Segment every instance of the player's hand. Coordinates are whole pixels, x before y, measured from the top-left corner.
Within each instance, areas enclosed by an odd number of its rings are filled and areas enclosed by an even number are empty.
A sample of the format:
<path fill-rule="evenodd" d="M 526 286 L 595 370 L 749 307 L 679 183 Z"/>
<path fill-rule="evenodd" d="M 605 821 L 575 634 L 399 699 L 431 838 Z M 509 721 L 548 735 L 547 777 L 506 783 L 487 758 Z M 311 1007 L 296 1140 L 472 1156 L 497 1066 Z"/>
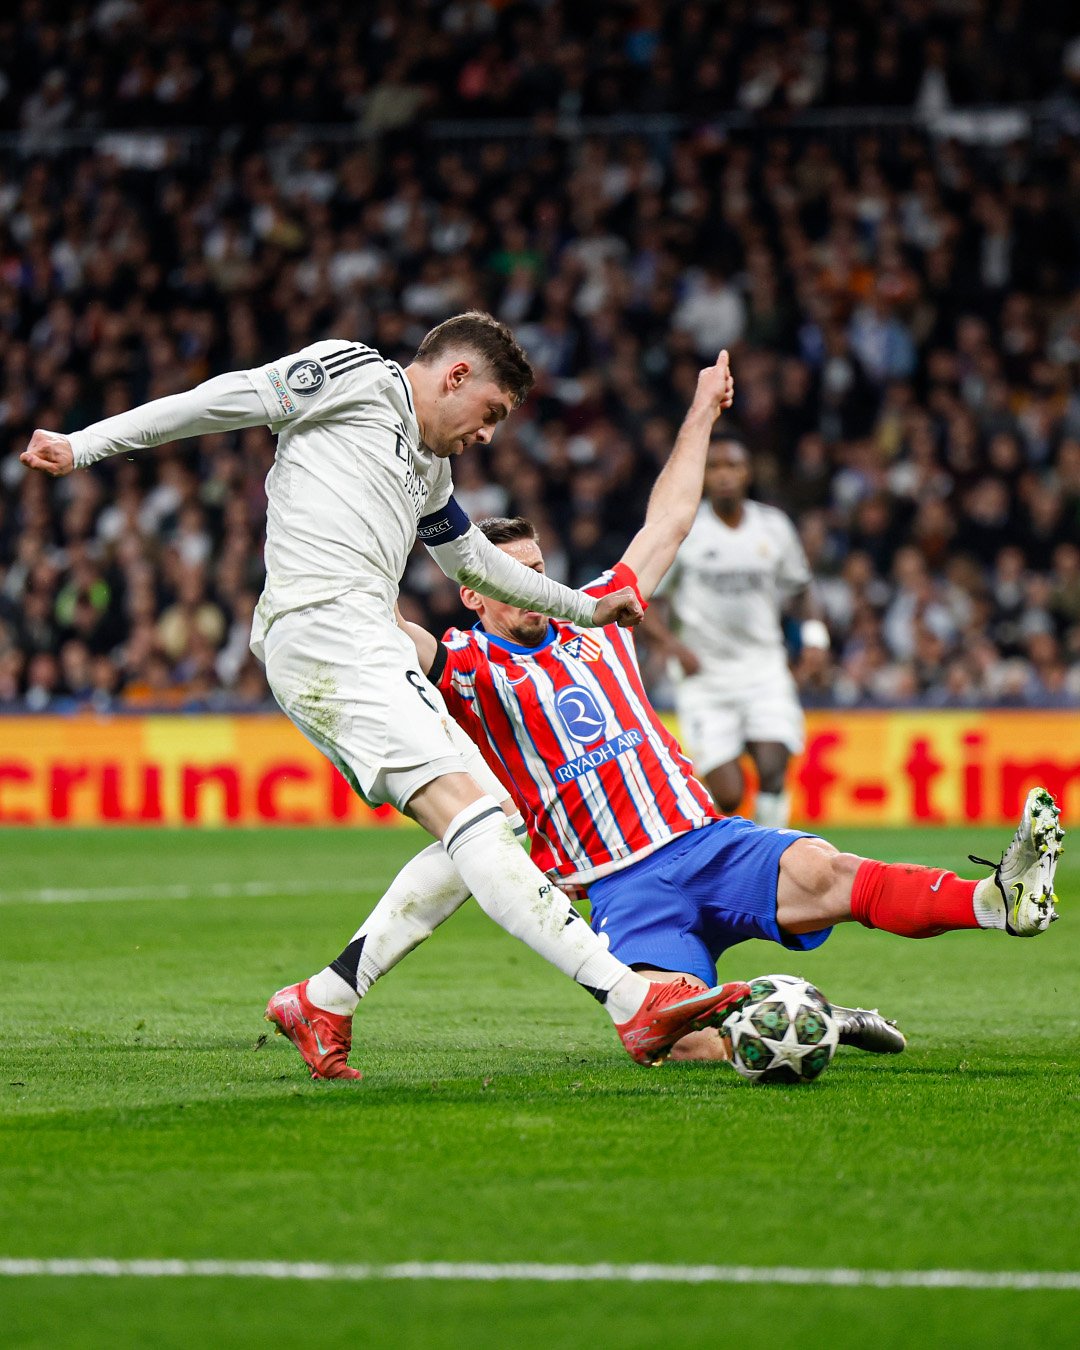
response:
<path fill-rule="evenodd" d="M 644 611 L 632 588 L 626 587 L 605 595 L 598 600 L 593 622 L 595 627 L 603 627 L 616 622 L 621 627 L 633 627 L 640 623 L 644 617 Z"/>
<path fill-rule="evenodd" d="M 33 433 L 27 448 L 20 456 L 21 462 L 29 468 L 38 470 L 54 477 L 64 476 L 74 469 L 74 453 L 69 439 L 61 434 L 37 428 Z"/>
<path fill-rule="evenodd" d="M 676 643 L 672 649 L 672 654 L 678 662 L 685 676 L 693 676 L 701 671 L 701 660 L 694 651 L 683 643 Z"/>
<path fill-rule="evenodd" d="M 714 420 L 719 417 L 724 410 L 732 406 L 734 394 L 734 381 L 730 369 L 728 351 L 722 350 L 715 365 L 702 370 L 699 374 L 694 402 L 709 409 Z"/>

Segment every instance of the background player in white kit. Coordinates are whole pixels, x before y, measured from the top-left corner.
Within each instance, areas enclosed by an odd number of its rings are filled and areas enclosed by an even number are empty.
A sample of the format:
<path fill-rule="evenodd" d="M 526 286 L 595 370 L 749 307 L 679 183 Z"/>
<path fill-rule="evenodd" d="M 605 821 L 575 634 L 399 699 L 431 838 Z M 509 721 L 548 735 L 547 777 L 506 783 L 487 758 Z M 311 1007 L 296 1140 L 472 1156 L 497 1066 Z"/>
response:
<path fill-rule="evenodd" d="M 304 735 L 325 753 L 370 804 L 393 803 L 434 834 L 484 911 L 589 991 L 606 1007 L 629 1054 L 650 1063 L 691 1027 L 710 1024 L 746 1000 L 748 985 L 730 985 L 700 994 L 681 980 L 654 986 L 618 961 L 521 849 L 498 803 L 468 772 L 480 759 L 453 725 L 440 695 L 418 671 L 415 649 L 393 616 L 400 578 L 418 536 L 450 577 L 493 597 L 590 626 L 639 621 L 642 610 L 629 587 L 599 599 L 563 587 L 506 556 L 473 527 L 453 498 L 449 458 L 487 440 L 532 386 L 532 369 L 510 331 L 487 314 L 472 312 L 448 320 L 428 333 L 406 369 L 362 344 L 326 339 L 269 365 L 219 376 L 186 393 L 170 396 L 67 436 L 37 429 L 21 459 L 28 466 L 57 477 L 112 455 L 183 438 L 268 423 L 279 439 L 275 463 L 267 478 L 266 582 L 252 622 L 251 650 L 264 661 L 273 695 Z M 320 1004 L 318 983 L 305 981 L 275 994 L 266 1014 L 299 1048 L 315 1077 L 358 1077 L 346 1064 L 352 1022 Z M 359 963 L 364 939 L 358 937 L 341 959 Z"/>
<path fill-rule="evenodd" d="M 759 824 L 780 829 L 788 824 L 789 802 L 784 783 L 789 757 L 804 747 L 804 718 L 788 663 L 781 624 L 782 610 L 791 603 L 806 604 L 812 574 L 792 522 L 778 509 L 747 499 L 751 474 L 747 450 L 737 439 L 723 437 L 710 446 L 704 480 L 704 497 L 693 525 L 649 612 L 644 629 L 667 657 L 676 683 L 676 705 L 682 741 L 722 813 L 737 811 L 745 790 L 739 757 L 746 750 L 754 761 L 760 782 L 755 817 Z M 803 626 L 803 642 L 826 646 L 829 638 L 822 622 L 810 618 Z"/>

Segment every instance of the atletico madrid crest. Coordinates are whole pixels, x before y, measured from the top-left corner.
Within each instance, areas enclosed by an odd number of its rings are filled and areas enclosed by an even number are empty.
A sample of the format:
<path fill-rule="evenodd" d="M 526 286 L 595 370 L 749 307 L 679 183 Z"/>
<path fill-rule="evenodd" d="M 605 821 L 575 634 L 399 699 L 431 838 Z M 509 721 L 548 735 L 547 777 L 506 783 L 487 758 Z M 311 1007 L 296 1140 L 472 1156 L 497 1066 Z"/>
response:
<path fill-rule="evenodd" d="M 597 640 L 587 633 L 581 633 L 560 644 L 560 651 L 567 656 L 594 663 L 602 658 L 603 650 Z"/>

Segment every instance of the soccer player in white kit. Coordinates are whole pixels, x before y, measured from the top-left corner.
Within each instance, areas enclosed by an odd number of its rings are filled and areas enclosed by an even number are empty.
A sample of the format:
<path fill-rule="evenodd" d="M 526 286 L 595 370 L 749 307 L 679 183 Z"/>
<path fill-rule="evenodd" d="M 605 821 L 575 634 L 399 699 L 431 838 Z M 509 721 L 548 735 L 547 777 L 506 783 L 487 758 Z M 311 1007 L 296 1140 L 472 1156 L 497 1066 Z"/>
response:
<path fill-rule="evenodd" d="M 509 558 L 474 528 L 453 498 L 449 458 L 487 440 L 532 387 L 532 370 L 510 331 L 488 315 L 470 311 L 431 330 L 406 369 L 363 344 L 327 339 L 262 367 L 221 375 L 188 392 L 160 399 L 70 435 L 37 429 L 21 459 L 26 466 L 58 477 L 112 455 L 188 437 L 266 424 L 279 436 L 275 462 L 267 478 L 266 582 L 253 617 L 251 643 L 278 702 L 304 735 L 326 754 L 369 804 L 393 803 L 433 834 L 484 911 L 593 994 L 609 1013 L 627 1050 L 638 1062 L 654 1062 L 688 1029 L 716 1024 L 748 998 L 748 985 L 730 984 L 701 993 L 680 980 L 654 985 L 619 962 L 523 851 L 498 802 L 469 772 L 484 774 L 482 761 L 450 719 L 441 696 L 419 672 L 414 645 L 395 623 L 395 605 L 405 562 L 418 536 L 448 575 L 486 595 L 589 626 L 638 622 L 642 609 L 630 588 L 599 598 L 568 589 Z M 315 1077 L 360 1078 L 347 1064 L 352 1020 L 334 1012 L 331 980 L 327 999 L 315 978 L 277 992 L 266 1015 L 297 1046 Z M 365 939 L 359 933 L 338 962 L 359 964 Z"/>
<path fill-rule="evenodd" d="M 661 603 L 651 608 L 644 628 L 666 654 L 676 681 L 676 708 L 683 743 L 722 813 L 736 812 L 745 791 L 739 756 L 748 750 L 760 781 L 755 818 L 760 825 L 781 829 L 788 824 L 789 803 L 784 780 L 790 756 L 804 748 L 804 718 L 787 658 L 781 623 L 783 605 L 808 594 L 810 568 L 792 522 L 780 510 L 747 499 L 751 468 L 745 447 L 737 439 L 723 438 L 710 445 L 704 480 L 704 497 L 690 532 L 657 593 Z M 804 624 L 804 641 L 828 645 L 824 625 L 813 619 Z"/>
<path fill-rule="evenodd" d="M 918 940 L 955 930 L 995 928 L 1027 938 L 1046 931 L 1056 917 L 1054 879 L 1063 837 L 1057 806 L 1046 789 L 1031 789 L 1017 833 L 996 866 L 991 877 L 968 881 L 944 869 L 861 858 L 794 829 L 760 827 L 738 817 L 721 818 L 647 698 L 631 637 L 615 626 L 591 631 L 491 600 L 464 586 L 461 599 L 480 619 L 472 629 L 446 632 L 442 641 L 406 622 L 421 667 L 445 695 L 448 708 L 478 746 L 503 789 L 528 826 L 534 858 L 561 887 L 588 888 L 593 928 L 608 937 L 613 954 L 655 979 L 669 980 L 676 971 L 706 987 L 716 981 L 716 958 L 748 938 L 763 938 L 804 952 L 822 945 L 834 924 L 850 921 Z M 700 497 L 712 425 L 728 402 L 731 380 L 723 353 L 720 362 L 699 374 L 696 395 L 650 497 L 644 523 L 619 561 L 587 589 L 596 596 L 632 584 L 647 603 L 692 527 Z M 359 968 L 335 960 L 322 974 L 338 987 L 342 1013 L 351 1013 L 374 983 L 466 902 L 469 895 L 443 852 L 430 847 L 407 864 L 360 928 L 367 941 Z M 904 1036 L 874 1011 L 834 1006 L 843 1042 L 882 1054 L 904 1049 Z M 481 521 L 478 528 L 508 554 L 543 572 L 539 537 L 528 519 Z M 714 1029 L 689 1037 L 674 1049 L 681 1058 L 719 1059 L 725 1050 Z"/>

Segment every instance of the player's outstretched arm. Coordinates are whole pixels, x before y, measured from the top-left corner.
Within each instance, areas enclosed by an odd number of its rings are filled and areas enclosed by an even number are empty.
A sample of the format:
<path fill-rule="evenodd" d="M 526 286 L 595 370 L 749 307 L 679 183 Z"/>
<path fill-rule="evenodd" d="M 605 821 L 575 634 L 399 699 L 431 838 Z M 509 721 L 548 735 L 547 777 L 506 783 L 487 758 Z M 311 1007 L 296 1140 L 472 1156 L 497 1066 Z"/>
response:
<path fill-rule="evenodd" d="M 622 560 L 636 574 L 641 594 L 647 601 L 672 563 L 679 548 L 691 528 L 702 496 L 705 464 L 713 425 L 722 412 L 732 404 L 734 388 L 727 351 L 722 351 L 715 365 L 700 372 L 694 399 L 684 419 L 671 454 L 652 490 L 643 527 L 633 538 Z"/>
<path fill-rule="evenodd" d="M 443 510 L 420 520 L 420 534 L 441 569 L 460 584 L 496 600 L 558 618 L 564 618 L 584 627 L 598 627 L 617 622 L 621 626 L 633 626 L 643 618 L 643 609 L 629 587 L 598 599 L 558 583 L 542 573 L 526 567 L 493 544 L 470 521 L 452 497 Z"/>
<path fill-rule="evenodd" d="M 45 430 L 36 430 L 21 457 L 24 466 L 59 477 L 111 455 L 154 447 L 182 438 L 265 424 L 269 419 L 263 403 L 245 372 L 240 371 L 218 376 L 189 391 L 159 399 L 94 424 L 67 437 Z"/>

